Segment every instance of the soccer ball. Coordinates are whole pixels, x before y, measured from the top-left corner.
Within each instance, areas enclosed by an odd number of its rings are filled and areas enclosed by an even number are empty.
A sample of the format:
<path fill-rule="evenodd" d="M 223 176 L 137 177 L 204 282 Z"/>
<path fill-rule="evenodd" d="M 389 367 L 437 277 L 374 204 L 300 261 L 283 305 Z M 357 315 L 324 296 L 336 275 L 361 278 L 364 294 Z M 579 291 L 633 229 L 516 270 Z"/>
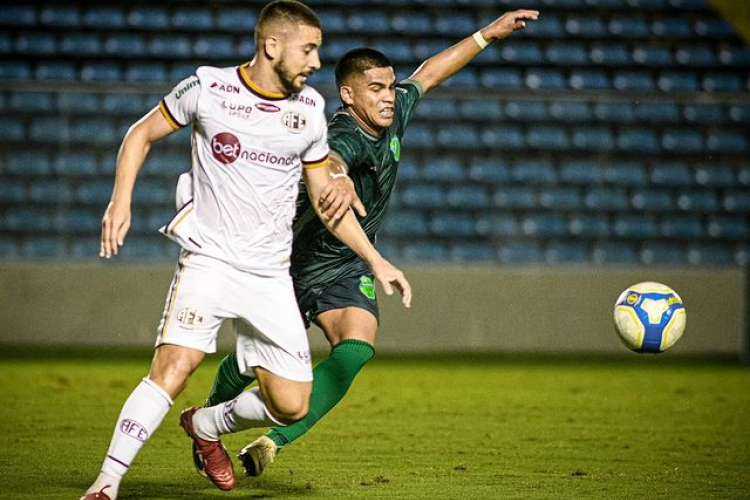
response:
<path fill-rule="evenodd" d="M 641 353 L 659 353 L 667 350 L 681 338 L 686 326 L 686 311 L 680 296 L 668 286 L 654 282 L 643 282 L 630 287 L 623 292 L 616 301 L 614 309 L 614 319 L 616 330 L 621 340 L 629 349 Z"/>

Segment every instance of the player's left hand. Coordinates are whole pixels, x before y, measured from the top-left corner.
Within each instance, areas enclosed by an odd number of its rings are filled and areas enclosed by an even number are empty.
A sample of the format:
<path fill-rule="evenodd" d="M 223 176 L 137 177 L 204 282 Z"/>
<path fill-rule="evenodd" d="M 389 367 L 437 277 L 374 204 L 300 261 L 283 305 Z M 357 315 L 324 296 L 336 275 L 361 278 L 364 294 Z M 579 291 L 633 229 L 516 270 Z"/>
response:
<path fill-rule="evenodd" d="M 329 220 L 335 221 L 341 219 L 351 206 L 362 217 L 367 215 L 365 208 L 356 192 L 353 181 L 349 177 L 344 175 L 330 180 L 325 187 L 320 195 L 319 202 L 320 213 Z"/>
<path fill-rule="evenodd" d="M 481 30 L 482 36 L 489 41 L 493 41 L 506 38 L 516 31 L 523 29 L 526 25 L 526 21 L 538 19 L 540 11 L 520 9 L 521 10 L 509 11 Z"/>
<path fill-rule="evenodd" d="M 398 290 L 402 297 L 402 303 L 406 308 L 410 308 L 412 293 L 410 284 L 402 272 L 395 267 L 386 260 L 381 258 L 378 262 L 371 264 L 370 268 L 376 280 L 380 282 L 385 293 L 390 296 L 394 294 L 394 288 Z"/>

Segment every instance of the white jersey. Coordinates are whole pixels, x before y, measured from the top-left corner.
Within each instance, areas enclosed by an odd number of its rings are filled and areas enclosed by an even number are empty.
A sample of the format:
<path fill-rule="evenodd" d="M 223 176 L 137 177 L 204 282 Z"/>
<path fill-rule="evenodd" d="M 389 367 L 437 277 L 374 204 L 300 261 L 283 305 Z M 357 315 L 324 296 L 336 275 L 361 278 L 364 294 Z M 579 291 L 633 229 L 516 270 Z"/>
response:
<path fill-rule="evenodd" d="M 246 75 L 247 65 L 227 68 L 199 67 L 195 75 L 180 82 L 159 104 L 160 111 L 175 129 L 192 124 L 192 182 L 186 184 L 192 193 L 177 193 L 187 201 L 168 225 L 159 230 L 188 251 L 222 260 L 241 270 L 263 275 L 276 275 L 288 272 L 292 243 L 292 224 L 302 168 L 315 168 L 325 165 L 328 157 L 327 130 L 324 98 L 310 86 L 293 95 L 270 94 L 258 88 Z"/>

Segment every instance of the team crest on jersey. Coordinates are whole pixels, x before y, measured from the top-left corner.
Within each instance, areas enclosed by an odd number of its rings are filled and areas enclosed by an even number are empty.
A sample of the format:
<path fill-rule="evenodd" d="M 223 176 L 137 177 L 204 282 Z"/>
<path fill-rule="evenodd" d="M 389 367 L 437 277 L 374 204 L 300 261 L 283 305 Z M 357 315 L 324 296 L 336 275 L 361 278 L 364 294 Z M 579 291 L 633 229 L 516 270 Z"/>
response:
<path fill-rule="evenodd" d="M 389 148 L 392 153 L 394 160 L 398 162 L 400 160 L 401 150 L 400 142 L 398 138 L 394 136 L 390 139 Z"/>
<path fill-rule="evenodd" d="M 299 113 L 293 111 L 289 111 L 282 116 L 282 123 L 291 131 L 296 133 L 300 132 L 305 129 L 306 125 L 306 120 L 305 116 Z"/>

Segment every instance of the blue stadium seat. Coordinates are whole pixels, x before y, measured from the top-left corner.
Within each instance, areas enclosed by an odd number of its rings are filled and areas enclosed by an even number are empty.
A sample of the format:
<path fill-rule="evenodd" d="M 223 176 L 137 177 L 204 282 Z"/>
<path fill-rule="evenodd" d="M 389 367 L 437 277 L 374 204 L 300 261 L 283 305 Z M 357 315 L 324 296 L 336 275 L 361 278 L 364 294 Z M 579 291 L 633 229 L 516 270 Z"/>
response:
<path fill-rule="evenodd" d="M 679 17 L 668 17 L 656 16 L 651 23 L 651 32 L 658 37 L 672 39 L 687 39 L 693 36 L 693 26 L 687 18 Z"/>
<path fill-rule="evenodd" d="M 163 205 L 172 206 L 174 200 L 172 187 L 167 187 L 162 181 L 158 180 L 143 179 L 138 182 L 137 188 L 134 190 L 133 197 L 134 204 L 138 206 L 154 206 Z"/>
<path fill-rule="evenodd" d="M 717 18 L 700 18 L 695 21 L 694 29 L 697 35 L 702 38 L 715 39 L 720 40 L 733 38 L 737 36 L 729 23 L 723 19 Z"/>
<path fill-rule="evenodd" d="M 8 103 L 10 109 L 16 111 L 27 112 L 32 114 L 37 113 L 46 113 L 52 111 L 52 95 L 44 92 L 21 92 L 10 92 Z"/>
<path fill-rule="evenodd" d="M 146 54 L 147 45 L 143 35 L 135 33 L 112 33 L 107 36 L 103 45 L 103 51 L 107 54 L 119 56 L 124 55 L 131 58 L 140 56 Z"/>
<path fill-rule="evenodd" d="M 657 87 L 664 92 L 694 92 L 700 89 L 698 78 L 694 73 L 683 71 L 661 71 L 657 80 Z"/>
<path fill-rule="evenodd" d="M 651 169 L 650 181 L 655 185 L 670 186 L 687 186 L 692 184 L 693 178 L 689 167 L 684 162 L 676 161 L 669 161 L 667 162 L 659 162 L 653 165 Z"/>
<path fill-rule="evenodd" d="M 93 118 L 89 119 L 80 119 L 73 122 L 70 128 L 70 137 L 71 141 L 87 144 L 110 145 L 114 143 L 117 139 L 112 121 L 105 118 Z"/>
<path fill-rule="evenodd" d="M 587 122 L 591 120 L 593 116 L 589 103 L 584 101 L 555 101 L 550 104 L 549 109 L 549 114 L 554 118 L 558 120 L 578 123 Z"/>
<path fill-rule="evenodd" d="M 717 58 L 714 52 L 708 44 L 694 44 L 692 45 L 681 45 L 676 49 L 675 56 L 676 61 L 682 65 L 701 68 L 702 67 L 709 67 L 717 64 Z"/>
<path fill-rule="evenodd" d="M 623 160 L 614 158 L 605 164 L 602 174 L 605 182 L 623 186 L 637 186 L 647 184 L 647 177 L 645 168 L 643 164 L 636 160 Z"/>
<path fill-rule="evenodd" d="M 675 239 L 693 240 L 705 237 L 705 233 L 702 221 L 700 216 L 695 214 L 681 215 L 670 214 L 662 219 L 659 227 L 660 236 Z"/>
<path fill-rule="evenodd" d="M 545 261 L 549 264 L 579 264 L 588 263 L 589 259 L 588 250 L 584 244 L 580 243 L 556 242 L 551 242 L 544 252 Z"/>
<path fill-rule="evenodd" d="M 597 39 L 606 38 L 607 32 L 606 26 L 600 17 L 587 15 L 583 16 L 572 14 L 574 15 L 569 15 L 565 23 L 565 31 L 570 35 Z"/>
<path fill-rule="evenodd" d="M 519 209 L 525 209 L 537 207 L 537 197 L 535 192 L 532 188 L 524 186 L 512 187 L 498 187 L 493 194 L 493 205 L 498 208 Z"/>
<path fill-rule="evenodd" d="M 712 265 L 725 266 L 733 264 L 733 257 L 725 244 L 709 243 L 692 243 L 688 249 L 688 259 L 691 264 L 696 265 Z"/>
<path fill-rule="evenodd" d="M 643 239 L 656 237 L 658 234 L 657 226 L 654 217 L 648 214 L 616 214 L 612 227 L 614 234 L 620 237 L 626 238 Z"/>
<path fill-rule="evenodd" d="M 481 133 L 482 142 L 488 147 L 498 149 L 521 149 L 524 145 L 523 135 L 520 127 L 512 125 L 504 125 L 500 126 L 487 126 Z"/>
<path fill-rule="evenodd" d="M 591 61 L 597 65 L 616 66 L 625 66 L 631 64 L 631 56 L 626 47 L 621 44 L 608 42 L 592 43 L 589 55 Z"/>
<path fill-rule="evenodd" d="M 504 61 L 521 65 L 538 65 L 543 63 L 543 54 L 538 44 L 528 40 L 512 40 L 502 44 L 499 50 Z"/>
<path fill-rule="evenodd" d="M 21 33 L 16 37 L 15 50 L 21 54 L 48 55 L 52 55 L 57 53 L 57 42 L 55 37 L 52 33 L 38 32 L 33 32 L 29 33 Z"/>
<path fill-rule="evenodd" d="M 632 207 L 638 210 L 649 212 L 663 212 L 675 210 L 675 203 L 671 191 L 663 189 L 649 188 L 635 190 L 630 197 Z"/>
<path fill-rule="evenodd" d="M 87 9 L 82 18 L 82 24 L 87 27 L 92 28 L 121 28 L 125 22 L 125 17 L 124 13 L 120 8 L 108 6 L 92 6 Z"/>
<path fill-rule="evenodd" d="M 35 260 L 60 259 L 66 256 L 66 248 L 64 238 L 55 236 L 31 236 L 24 238 L 21 247 L 21 252 L 24 258 Z"/>
<path fill-rule="evenodd" d="M 34 5 L 5 5 L 0 11 L 0 24 L 8 26 L 32 26 L 36 24 L 37 20 L 37 13 Z"/>
<path fill-rule="evenodd" d="M 495 157 L 489 158 L 485 158 L 472 156 L 469 168 L 469 178 L 472 180 L 489 184 L 504 184 L 510 180 L 510 172 L 508 167 L 504 160 Z"/>
<path fill-rule="evenodd" d="M 677 129 L 671 128 L 663 133 L 662 138 L 662 145 L 665 151 L 684 153 L 682 154 L 697 153 L 703 151 L 704 147 L 704 143 L 702 134 L 699 130 L 689 129 Z"/>
<path fill-rule="evenodd" d="M 421 210 L 409 210 L 407 211 L 396 211 L 392 212 L 385 218 L 383 226 L 383 233 L 387 235 L 398 236 L 407 238 L 425 236 L 429 232 L 425 215 Z"/>
<path fill-rule="evenodd" d="M 83 81 L 119 81 L 122 77 L 122 71 L 120 65 L 114 62 L 86 62 L 81 66 L 80 75 L 80 79 Z"/>
<path fill-rule="evenodd" d="M 42 8 L 39 17 L 41 24 L 50 26 L 73 27 L 73 28 L 79 26 L 81 22 L 78 9 L 74 6 L 68 6 L 46 6 Z"/>
<path fill-rule="evenodd" d="M 595 264 L 636 264 L 639 260 L 638 255 L 634 244 L 625 242 L 598 242 L 593 244 L 592 255 L 592 259 Z"/>
<path fill-rule="evenodd" d="M 341 9 L 316 9 L 316 11 L 321 20 L 323 28 L 326 33 L 336 34 L 349 32 L 349 31 L 344 14 Z"/>
<path fill-rule="evenodd" d="M 126 245 L 121 248 L 118 258 L 125 260 L 144 260 L 148 261 L 171 260 L 174 255 L 171 245 L 166 238 L 161 237 L 158 235 L 152 235 L 148 236 L 131 236 Z"/>
<path fill-rule="evenodd" d="M 487 208 L 490 204 L 490 199 L 485 186 L 467 185 L 458 185 L 447 188 L 446 201 L 448 206 L 454 208 L 466 210 L 467 209 L 480 209 Z"/>
<path fill-rule="evenodd" d="M 54 217 L 54 224 L 56 229 L 61 232 L 82 233 L 98 233 L 101 229 L 101 214 L 92 209 L 70 209 L 57 212 Z"/>
<path fill-rule="evenodd" d="M 436 137 L 437 144 L 443 147 L 462 150 L 466 149 L 473 150 L 481 146 L 480 139 L 476 127 L 466 124 L 455 124 L 448 128 L 439 127 Z"/>
<path fill-rule="evenodd" d="M 67 142 L 70 138 L 70 132 L 68 123 L 66 119 L 58 116 L 48 116 L 50 117 L 35 118 L 31 120 L 28 131 L 29 140 L 45 143 L 55 144 L 59 142 Z"/>
<path fill-rule="evenodd" d="M 563 150 L 569 148 L 570 144 L 570 138 L 565 128 L 560 126 L 548 126 L 541 125 L 537 126 L 531 126 L 527 129 L 526 136 L 526 142 L 531 148 L 546 150 Z"/>
<path fill-rule="evenodd" d="M 391 18 L 391 27 L 396 33 L 416 35 L 433 35 L 433 30 L 432 22 L 426 13 L 403 11 L 402 12 L 396 11 Z"/>
<path fill-rule="evenodd" d="M 69 258 L 74 259 L 98 259 L 99 250 L 100 244 L 99 239 L 94 237 L 78 236 L 71 243 L 71 247 L 69 255 Z"/>
<path fill-rule="evenodd" d="M 586 69 L 575 69 L 575 68 L 570 71 L 569 82 L 570 87 L 577 90 L 603 90 L 608 89 L 612 86 L 607 71 L 595 69 L 590 70 Z"/>
<path fill-rule="evenodd" d="M 180 30 L 193 31 L 202 31 L 206 32 L 213 29 L 214 22 L 211 10 L 207 8 L 178 8 L 173 11 L 171 19 L 171 26 Z"/>
<path fill-rule="evenodd" d="M 17 175 L 32 176 L 43 176 L 51 173 L 50 160 L 46 152 L 35 150 L 12 152 L 8 157 L 5 168 L 6 172 Z M 7 129 L 3 128 L 4 133 Z M 2 124 L 0 121 L 0 128 Z"/>
<path fill-rule="evenodd" d="M 489 262 L 494 260 L 494 251 L 492 247 L 489 243 L 475 242 L 468 242 L 461 241 L 457 242 L 452 242 L 449 249 L 449 259 L 453 262 Z"/>
<path fill-rule="evenodd" d="M 49 210 L 45 208 L 35 206 L 32 208 L 14 208 L 6 212 L 4 225 L 6 229 L 13 231 L 30 233 L 41 232 L 46 232 L 54 229 L 53 218 Z"/>
<path fill-rule="evenodd" d="M 461 118 L 469 120 L 480 121 L 484 123 L 488 121 L 496 120 L 501 118 L 503 114 L 500 104 L 497 100 L 491 99 L 473 99 L 469 100 L 461 100 L 457 103 L 458 107 L 458 114 Z M 437 99 L 425 99 L 417 109 L 430 101 L 434 101 L 441 102 Z M 451 108 L 447 104 L 446 109 Z M 450 117 L 454 118 L 455 114 Z"/>
<path fill-rule="evenodd" d="M 668 0 L 627 0 L 628 5 L 634 9 L 645 10 L 653 9 L 654 10 L 661 10 L 669 7 Z"/>
<path fill-rule="evenodd" d="M 563 70 L 533 68 L 526 71 L 525 81 L 526 87 L 533 89 L 565 89 L 567 85 Z"/>
<path fill-rule="evenodd" d="M 545 58 L 548 63 L 561 66 L 580 66 L 588 64 L 588 56 L 586 46 L 581 42 L 557 42 L 546 47 L 545 54 Z"/>
<path fill-rule="evenodd" d="M 519 225 L 516 219 L 513 215 L 505 213 L 494 213 L 487 217 L 488 232 L 490 236 L 497 238 L 514 237 L 520 235 Z"/>
<path fill-rule="evenodd" d="M 166 79 L 166 72 L 164 67 L 162 64 L 154 63 L 142 63 L 132 62 L 134 63 L 129 63 L 125 72 L 125 80 L 131 82 L 164 82 Z"/>
<path fill-rule="evenodd" d="M 536 21 L 527 24 L 523 31 L 523 35 L 532 38 L 536 38 L 546 40 L 564 37 L 565 32 L 561 23 L 557 16 L 553 15 L 549 15 L 545 16 L 542 16 Z"/>
<path fill-rule="evenodd" d="M 514 182 L 525 184 L 551 184 L 555 182 L 555 172 L 551 160 L 542 158 L 538 159 L 533 159 L 520 158 L 515 161 L 511 169 L 511 177 Z"/>
<path fill-rule="evenodd" d="M 738 167 L 737 178 L 740 185 L 750 186 L 750 166 L 745 165 Z"/>
<path fill-rule="evenodd" d="M 14 238 L 10 236 L 6 236 L 0 240 L 0 259 L 18 259 L 21 255 L 20 245 L 18 241 Z"/>
<path fill-rule="evenodd" d="M 341 37 L 337 37 L 325 43 L 321 47 L 321 53 L 324 59 L 337 60 L 343 56 L 347 52 L 353 48 L 365 45 L 367 45 L 364 38 L 360 37 L 343 36 Z"/>
<path fill-rule="evenodd" d="M 36 80 L 44 81 L 45 80 L 70 81 L 76 80 L 77 76 L 75 63 L 68 61 L 61 61 L 42 61 L 37 63 L 34 76 Z M 25 78 L 30 78 L 30 70 L 29 73 Z M 2 77 L 2 70 L 0 69 L 0 77 Z M 3 68 L 1 64 L 0 68 Z"/>
<path fill-rule="evenodd" d="M 688 212 L 703 213 L 716 212 L 719 208 L 719 203 L 716 195 L 713 190 L 686 189 L 680 191 L 677 198 L 677 205 L 680 210 Z"/>
<path fill-rule="evenodd" d="M 102 98 L 102 109 L 106 114 L 111 115 L 136 116 L 144 113 L 148 106 L 144 104 L 143 97 L 139 94 L 121 94 L 107 93 Z"/>
<path fill-rule="evenodd" d="M 610 236 L 610 229 L 608 219 L 605 215 L 597 214 L 573 214 L 568 221 L 568 232 L 572 235 L 584 238 L 602 238 Z"/>
<path fill-rule="evenodd" d="M 415 181 L 421 178 L 419 165 L 412 156 L 408 156 L 401 159 L 398 168 L 398 178 L 402 181 Z M 397 200 L 398 198 L 394 196 L 393 200 Z"/>
<path fill-rule="evenodd" d="M 466 37 L 477 29 L 477 23 L 473 15 L 465 13 L 457 12 L 444 13 L 438 12 L 433 25 L 435 32 L 443 35 L 458 38 Z"/>
<path fill-rule="evenodd" d="M 26 193 L 27 189 L 23 180 L 5 179 L 0 184 L 0 203 L 14 205 L 19 205 L 26 201 Z"/>
<path fill-rule="evenodd" d="M 192 47 L 189 38 L 184 35 L 169 34 L 167 35 L 157 35 L 153 36 L 147 45 L 147 50 L 149 55 L 161 58 L 186 57 L 190 56 L 192 52 Z"/>
<path fill-rule="evenodd" d="M 741 92 L 743 89 L 743 83 L 742 79 L 739 75 L 731 73 L 715 73 L 711 72 L 705 74 L 701 82 L 703 89 L 709 92 Z"/>
<path fill-rule="evenodd" d="M 474 220 L 472 216 L 463 212 L 438 212 L 430 218 L 428 225 L 431 233 L 434 236 L 449 238 L 468 238 L 477 236 L 475 231 Z"/>
<path fill-rule="evenodd" d="M 593 115 L 600 120 L 605 122 L 622 123 L 629 123 L 635 121 L 635 113 L 633 103 L 626 101 L 603 101 L 594 103 Z"/>
<path fill-rule="evenodd" d="M 539 196 L 539 202 L 542 207 L 555 210 L 569 210 L 582 208 L 583 204 L 579 190 L 571 187 L 550 187 L 552 188 L 542 190 Z"/>
<path fill-rule="evenodd" d="M 496 88 L 500 89 L 511 88 L 519 88 L 523 87 L 523 82 L 520 69 L 514 68 L 485 68 L 481 70 L 480 77 L 480 82 L 483 87 L 488 88 Z"/>
<path fill-rule="evenodd" d="M 30 184 L 28 196 L 30 202 L 41 205 L 49 204 L 54 205 L 69 205 L 73 200 L 73 191 L 67 182 L 60 180 L 38 180 Z"/>
<path fill-rule="evenodd" d="M 447 257 L 447 252 L 444 245 L 435 241 L 418 241 L 416 242 L 408 242 L 404 245 L 402 255 L 403 259 L 408 262 L 415 262 L 419 263 L 428 262 L 438 262 L 445 261 Z"/>
<path fill-rule="evenodd" d="M 0 54 L 11 54 L 13 51 L 13 44 L 12 39 L 10 33 L 4 32 L 6 33 L 0 33 Z"/>
<path fill-rule="evenodd" d="M 702 186 L 713 187 L 731 187 L 736 184 L 734 172 L 731 166 L 718 164 L 711 162 L 697 164 L 695 168 L 695 179 L 697 183 Z"/>
<path fill-rule="evenodd" d="M 354 33 L 371 33 L 384 34 L 390 32 L 390 22 L 386 13 L 381 11 L 371 9 L 366 11 L 351 11 L 348 16 L 346 22 L 350 31 Z"/>
<path fill-rule="evenodd" d="M 747 68 L 750 64 L 750 50 L 744 46 L 735 45 L 731 46 L 727 46 L 719 48 L 719 60 L 722 65 L 737 68 Z"/>
<path fill-rule="evenodd" d="M 2 130 L 3 136 L 3 140 L 9 142 L 21 142 L 26 140 L 26 136 L 24 124 L 17 119 L 13 118 L 4 118 L 0 117 L 0 130 Z"/>
<path fill-rule="evenodd" d="M 60 152 L 55 155 L 54 164 L 54 170 L 57 174 L 68 177 L 83 176 L 95 176 L 98 172 L 98 161 L 93 153 L 89 151 L 76 151 L 74 152 Z"/>
<path fill-rule="evenodd" d="M 660 148 L 659 142 L 653 129 L 641 127 L 622 127 L 618 135 L 617 142 L 618 147 L 622 150 L 627 152 L 650 153 L 656 153 Z"/>
<path fill-rule="evenodd" d="M 464 69 L 450 77 L 441 84 L 442 86 L 450 88 L 457 87 L 466 87 L 473 89 L 479 85 L 479 78 L 476 71 L 472 68 L 464 68 Z M 401 44 L 402 48 L 403 44 Z"/>
<path fill-rule="evenodd" d="M 747 241 L 750 237 L 750 226 L 746 217 L 742 215 L 726 214 L 714 215 L 709 217 L 707 227 L 708 235 L 715 239 L 741 241 Z"/>
<path fill-rule="evenodd" d="M 608 24 L 608 30 L 610 34 L 619 37 L 626 38 L 643 39 L 648 37 L 649 33 L 648 25 L 643 18 L 631 16 L 630 17 L 624 16 L 614 15 Z"/>
<path fill-rule="evenodd" d="M 505 115 L 509 118 L 516 120 L 520 120 L 524 122 L 535 121 L 546 121 L 548 117 L 547 105 L 543 101 L 525 100 L 513 100 L 507 102 L 505 106 Z"/>
<path fill-rule="evenodd" d="M 403 187 L 400 192 L 400 201 L 404 206 L 424 209 L 435 208 L 440 208 L 444 206 L 445 202 L 445 194 L 444 189 L 440 186 L 432 184 L 412 184 Z"/>
<path fill-rule="evenodd" d="M 558 178 L 561 182 L 573 184 L 589 185 L 601 183 L 601 177 L 600 164 L 592 160 L 564 160 L 560 163 Z"/>
<path fill-rule="evenodd" d="M 127 17 L 128 24 L 132 27 L 144 30 L 158 30 L 169 31 L 169 17 L 165 8 L 138 6 L 133 8 Z"/>
<path fill-rule="evenodd" d="M 102 52 L 102 45 L 98 34 L 90 33 L 67 33 L 62 35 L 59 46 L 60 52 L 67 55 L 76 56 L 88 56 L 97 55 Z"/>
<path fill-rule="evenodd" d="M 616 211 L 622 211 L 628 209 L 628 201 L 625 188 L 619 187 L 607 187 L 595 186 L 587 189 L 584 198 L 584 203 L 586 207 L 593 210 Z"/>
<path fill-rule="evenodd" d="M 423 178 L 429 181 L 435 181 L 451 183 L 464 181 L 465 177 L 461 159 L 455 156 L 435 156 L 426 158 L 421 169 Z"/>
<path fill-rule="evenodd" d="M 632 55 L 633 61 L 640 65 L 655 67 L 667 67 L 672 65 L 674 61 L 670 49 L 664 45 L 652 45 L 638 44 L 633 48 Z"/>
<path fill-rule="evenodd" d="M 234 6 L 230 7 L 224 6 L 217 11 L 216 24 L 216 28 L 222 32 L 231 32 L 251 34 L 257 22 L 257 10 L 252 8 Z M 324 25 L 327 32 L 329 28 L 324 19 Z M 330 27 L 333 28 L 333 23 Z"/>
<path fill-rule="evenodd" d="M 687 11 L 703 12 L 708 11 L 712 11 L 708 0 L 670 0 L 671 6 L 676 9 L 683 9 Z"/>
<path fill-rule="evenodd" d="M 162 177 L 175 179 L 179 174 L 189 171 L 191 167 L 191 160 L 189 155 L 184 151 L 178 151 L 162 150 L 156 149 L 149 156 L 143 167 L 143 175 Z"/>
<path fill-rule="evenodd" d="M 748 151 L 748 139 L 746 134 L 738 130 L 725 130 L 713 130 L 708 132 L 706 142 L 707 148 L 711 151 L 725 153 L 743 153 Z"/>
<path fill-rule="evenodd" d="M 79 203 L 104 206 L 108 203 L 112 192 L 112 181 L 97 180 L 80 184 L 76 190 L 76 199 Z"/>
<path fill-rule="evenodd" d="M 667 243 L 661 242 L 647 242 L 642 245 L 640 252 L 640 257 L 641 263 L 648 265 L 665 264 L 687 264 L 687 257 L 680 244 L 671 242 Z"/>
<path fill-rule="evenodd" d="M 543 256 L 538 243 L 528 242 L 510 242 L 503 243 L 498 252 L 498 258 L 502 264 L 522 264 L 537 263 L 541 261 Z"/>
<path fill-rule="evenodd" d="M 726 190 L 722 198 L 722 205 L 723 209 L 729 212 L 734 212 L 748 214 L 750 213 L 750 192 L 747 190 L 741 190 L 736 189 L 732 190 Z"/>
<path fill-rule="evenodd" d="M 614 149 L 615 145 L 615 140 L 612 132 L 609 127 L 603 126 L 579 126 L 574 129 L 572 140 L 572 144 L 574 148 L 589 151 L 609 151 Z"/>
<path fill-rule="evenodd" d="M 641 71 L 618 71 L 614 73 L 613 84 L 614 88 L 621 91 L 640 91 L 649 92 L 655 90 L 655 83 L 653 77 L 649 72 Z"/>

